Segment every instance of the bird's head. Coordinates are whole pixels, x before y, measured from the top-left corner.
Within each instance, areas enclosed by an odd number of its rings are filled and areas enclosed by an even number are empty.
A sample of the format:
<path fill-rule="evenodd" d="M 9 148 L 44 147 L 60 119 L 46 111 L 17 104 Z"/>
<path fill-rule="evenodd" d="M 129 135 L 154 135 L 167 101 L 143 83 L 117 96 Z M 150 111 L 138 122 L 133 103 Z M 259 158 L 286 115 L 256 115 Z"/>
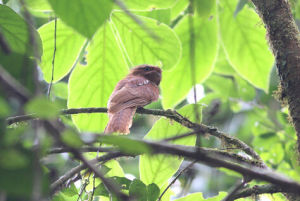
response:
<path fill-rule="evenodd" d="M 159 85 L 161 80 L 161 74 L 162 70 L 159 67 L 145 64 L 144 65 L 140 65 L 135 67 L 131 69 L 130 74 L 136 76 L 140 76 L 144 77 L 150 81 L 151 81 L 157 85 Z"/>

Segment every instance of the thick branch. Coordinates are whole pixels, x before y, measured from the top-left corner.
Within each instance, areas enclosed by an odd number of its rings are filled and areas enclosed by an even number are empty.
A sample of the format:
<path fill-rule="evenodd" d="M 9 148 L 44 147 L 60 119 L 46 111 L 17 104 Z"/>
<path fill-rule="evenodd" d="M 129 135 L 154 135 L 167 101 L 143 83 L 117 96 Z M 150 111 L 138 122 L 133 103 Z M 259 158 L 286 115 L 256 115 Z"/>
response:
<path fill-rule="evenodd" d="M 262 162 L 259 156 L 253 149 L 243 142 L 238 139 L 221 132 L 216 129 L 205 125 L 192 122 L 188 119 L 184 117 L 174 110 L 163 110 L 138 108 L 136 112 L 140 114 L 147 114 L 159 116 L 163 116 L 168 118 L 174 120 L 184 126 L 198 133 L 203 134 L 209 134 L 214 136 L 224 141 L 229 144 L 233 145 L 242 150 L 246 153 L 253 157 L 253 158 Z M 92 113 L 106 113 L 108 108 L 76 108 L 74 109 L 70 109 L 62 110 L 61 113 L 63 115 L 71 114 Z M 17 122 L 29 120 L 33 119 L 35 117 L 32 115 L 25 115 L 21 116 L 7 118 L 7 124 L 10 125 Z"/>
<path fill-rule="evenodd" d="M 218 154 L 209 152 L 204 150 L 200 148 L 190 147 L 178 145 L 172 145 L 164 143 L 160 143 L 143 140 L 136 140 L 151 147 L 155 154 L 168 154 L 181 156 L 194 161 L 195 160 L 213 167 L 223 167 L 232 170 L 248 177 L 269 182 L 278 186 L 287 192 L 292 192 L 300 195 L 300 184 L 292 180 L 269 169 L 256 167 L 248 164 L 239 163 L 235 163 L 225 160 L 228 157 L 221 156 Z"/>
<path fill-rule="evenodd" d="M 300 184 L 290 179 L 271 170 L 266 168 L 262 168 L 257 165 L 250 163 L 246 160 L 241 160 L 234 155 L 223 154 L 222 152 L 218 151 L 212 151 L 211 149 L 199 148 L 192 147 L 180 145 L 169 144 L 165 142 L 154 142 L 146 140 L 134 139 L 137 141 L 151 148 L 153 154 L 166 154 L 180 156 L 190 160 L 200 162 L 212 167 L 223 167 L 234 171 L 251 178 L 255 179 L 269 182 L 277 186 L 275 192 L 292 192 L 296 194 L 300 194 Z M 240 191 L 235 194 L 235 196 L 244 196 L 249 194 L 243 193 L 243 195 Z M 99 139 L 106 136 L 104 135 L 99 135 Z M 141 153 L 138 149 L 136 153 Z"/>
<path fill-rule="evenodd" d="M 290 6 L 287 0 L 252 0 L 252 1 L 261 17 L 266 25 L 267 33 L 271 47 L 276 58 L 276 64 L 281 82 L 282 92 L 282 98 L 287 99 L 291 116 L 293 120 L 293 123 L 297 133 L 298 141 L 298 151 L 300 154 L 300 83 L 300 34 L 291 12 Z"/>
<path fill-rule="evenodd" d="M 111 152 L 116 151 L 116 149 L 112 147 L 83 147 L 78 150 L 81 152 Z M 53 148 L 47 152 L 49 153 L 47 154 L 55 154 L 62 153 L 71 152 L 71 149 L 70 148 L 60 147 L 55 147 L 57 148 Z"/>

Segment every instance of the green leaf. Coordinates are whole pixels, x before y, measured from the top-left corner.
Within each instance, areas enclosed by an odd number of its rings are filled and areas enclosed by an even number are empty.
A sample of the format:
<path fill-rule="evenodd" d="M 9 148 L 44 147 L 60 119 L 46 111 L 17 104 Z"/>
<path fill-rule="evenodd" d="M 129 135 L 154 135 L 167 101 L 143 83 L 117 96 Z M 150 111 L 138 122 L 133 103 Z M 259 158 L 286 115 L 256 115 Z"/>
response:
<path fill-rule="evenodd" d="M 180 1 L 176 1 L 176 3 L 174 3 L 171 9 L 171 20 L 175 20 L 179 15 L 181 15 L 188 6 L 189 4 L 189 0 L 178 0 Z"/>
<path fill-rule="evenodd" d="M 156 9 L 148 11 L 134 11 L 135 14 L 141 16 L 143 16 L 155 19 L 159 21 L 160 22 L 164 23 L 168 25 L 170 23 L 171 19 L 171 9 L 169 8 L 167 9 Z"/>
<path fill-rule="evenodd" d="M 0 31 L 3 36 L 4 40 L 7 44 L 7 45 L 11 52 L 22 54 L 29 56 L 39 56 L 38 57 L 42 54 L 41 45 L 41 40 L 39 35 L 35 29 L 30 25 L 27 24 L 23 18 L 22 18 L 9 7 L 4 5 L 0 4 Z M 32 33 L 35 41 L 37 45 L 36 50 L 37 48 L 37 55 L 34 54 L 34 50 L 30 40 L 29 41 L 30 35 L 28 30 L 29 26 L 31 27 Z M 1 55 L 5 53 L 0 52 Z"/>
<path fill-rule="evenodd" d="M 74 184 L 73 182 L 70 186 L 70 187 L 63 189 L 63 193 L 68 196 L 73 196 L 78 195 L 78 191 L 75 185 Z"/>
<path fill-rule="evenodd" d="M 136 199 L 137 200 L 141 200 L 146 201 L 147 199 L 147 189 L 145 184 L 141 181 L 137 179 L 134 179 L 131 184 L 129 188 L 129 196 Z"/>
<path fill-rule="evenodd" d="M 31 92 L 35 92 L 34 75 L 35 64 L 33 59 L 26 57 L 22 54 L 13 52 L 8 55 L 2 52 L 0 47 L 0 64 L 4 67 L 7 72 L 17 80 L 25 87 Z"/>
<path fill-rule="evenodd" d="M 145 144 L 141 142 L 137 141 L 126 136 L 120 135 L 118 136 L 108 135 L 100 138 L 99 141 L 104 143 L 106 144 L 110 144 L 116 146 L 123 152 L 129 154 L 136 154 L 149 153 L 151 152 L 151 148 Z"/>
<path fill-rule="evenodd" d="M 152 64 L 157 65 L 165 69 L 169 69 L 173 67 L 179 59 L 181 54 L 181 49 L 180 42 L 177 37 L 173 30 L 163 23 L 159 23 L 155 20 L 150 18 L 137 16 L 142 20 L 144 25 L 155 34 L 160 38 L 157 39 L 152 36 L 142 27 L 130 18 L 126 13 L 122 12 L 113 12 L 111 19 L 116 27 L 121 40 L 128 56 L 130 60 L 133 65 L 144 64 Z"/>
<path fill-rule="evenodd" d="M 27 114 L 32 114 L 37 117 L 48 119 L 52 119 L 58 116 L 59 113 L 61 108 L 60 106 L 50 101 L 45 97 L 44 96 L 40 96 L 35 98 L 25 105 L 25 110 Z"/>
<path fill-rule="evenodd" d="M 2 149 L 0 152 L 0 168 L 11 170 L 15 170 L 20 169 L 26 167 L 30 163 L 28 159 L 27 160 L 26 155 L 21 152 L 17 150 L 11 149 Z"/>
<path fill-rule="evenodd" d="M 114 176 L 120 177 L 124 177 L 125 175 L 123 170 L 121 166 L 117 160 L 111 160 L 107 162 L 106 161 L 105 166 L 106 166 L 111 169 L 110 170 L 106 175 L 108 177 L 116 177 Z"/>
<path fill-rule="evenodd" d="M 105 24 L 98 30 L 93 39 L 89 44 L 87 48 L 87 55 L 86 57 L 87 65 L 77 64 L 70 77 L 69 84 L 69 89 L 68 108 L 102 107 L 106 107 L 109 97 L 118 81 L 124 77 L 128 71 L 120 50 L 111 30 L 109 24 Z M 74 122 L 78 129 L 93 132 L 102 132 L 106 125 L 108 119 L 107 114 L 80 114 L 76 115 L 72 115 L 73 122 Z"/>
<path fill-rule="evenodd" d="M 55 95 L 56 96 L 63 99 L 67 99 L 68 97 L 68 87 L 67 83 L 63 82 L 59 82 L 55 84 L 52 87 L 53 92 Z"/>
<path fill-rule="evenodd" d="M 69 193 L 69 189 L 63 189 L 62 191 L 54 195 L 52 201 L 76 201 L 78 197 L 78 193 L 77 195 L 72 195 Z"/>
<path fill-rule="evenodd" d="M 88 0 L 90 1 L 82 0 L 74 0 L 70 6 L 70 0 L 48 0 L 56 14 L 67 24 L 86 37 L 91 38 L 100 26 L 104 23 L 106 19 L 108 19 L 110 13 L 113 5 L 113 0 Z"/>
<path fill-rule="evenodd" d="M 158 8 L 167 8 L 171 7 L 174 3 L 176 1 L 172 0 L 163 0 L 165 1 L 157 0 L 149 0 L 145 1 L 135 0 L 124 0 L 125 5 L 129 8 L 132 9 L 147 10 L 153 8 L 151 9 Z"/>
<path fill-rule="evenodd" d="M 215 7 L 215 1 L 211 0 L 196 0 L 195 2 L 195 6 L 198 14 L 200 15 L 198 16 L 205 17 L 209 17 L 211 13 Z"/>
<path fill-rule="evenodd" d="M 57 82 L 69 73 L 76 61 L 84 44 L 85 38 L 80 35 L 64 24 L 59 20 L 57 20 L 56 41 L 56 50 L 55 54 L 54 67 L 53 82 Z M 54 37 L 55 23 L 53 19 L 52 21 L 46 24 L 39 28 L 39 32 L 41 36 L 43 43 L 43 52 L 42 61 L 40 65 L 42 71 L 44 76 L 45 81 L 50 82 L 52 77 L 52 64 L 54 52 Z"/>
<path fill-rule="evenodd" d="M 125 190 L 129 190 L 130 185 L 132 181 L 126 178 L 127 177 L 123 177 L 113 176 L 115 177 L 111 177 L 111 179 L 121 186 L 122 189 Z"/>
<path fill-rule="evenodd" d="M 38 11 L 51 11 L 52 9 L 50 5 L 47 0 L 25 0 L 26 6 L 31 9 Z"/>
<path fill-rule="evenodd" d="M 239 0 L 239 1 L 234 12 L 234 13 L 235 18 L 238 14 L 244 7 L 248 2 L 247 0 Z"/>
<path fill-rule="evenodd" d="M 219 192 L 219 194 L 220 195 L 216 196 L 210 198 L 204 199 L 202 193 L 193 193 L 189 195 L 182 198 L 180 198 L 173 201 L 195 201 L 193 200 L 202 201 L 219 201 L 223 199 L 226 195 L 228 193 L 223 192 Z"/>
<path fill-rule="evenodd" d="M 162 76 L 163 78 L 161 83 L 162 93 L 163 98 L 162 101 L 164 108 L 172 108 L 185 98 L 192 87 L 192 76 L 196 76 L 195 77 L 196 83 L 200 83 L 204 81 L 211 73 L 217 56 L 218 50 L 217 23 L 216 17 L 214 14 L 213 19 L 203 18 L 198 17 L 196 14 L 193 18 L 195 34 L 195 74 L 193 75 L 191 73 L 190 60 L 190 51 L 189 32 L 190 34 L 189 26 L 188 17 L 186 17 L 174 28 L 179 37 L 182 43 L 183 48 L 182 55 L 180 62 L 177 64 L 175 68 L 168 72 L 164 71 Z"/>
<path fill-rule="evenodd" d="M 15 198 L 14 200 L 30 200 L 32 195 L 33 187 L 34 182 L 33 179 L 36 174 L 35 172 L 38 168 L 42 170 L 39 164 L 34 164 L 34 159 L 33 152 L 20 147 L 16 147 L 5 149 L 2 146 L 0 156 L 0 189 L 6 193 L 7 197 L 10 197 L 10 195 Z M 48 179 L 43 170 L 40 175 L 40 181 L 41 193 L 46 193 L 49 188 L 49 184 Z"/>
<path fill-rule="evenodd" d="M 130 184 L 131 184 L 131 180 L 128 179 L 124 177 L 120 177 L 114 176 L 116 177 L 112 177 L 108 178 L 110 179 L 115 183 L 119 185 L 123 190 L 129 190 Z M 98 196 L 107 196 L 108 198 L 109 194 L 106 188 L 103 184 L 102 182 L 101 184 L 100 184 L 96 187 L 95 194 L 93 195 Z"/>
<path fill-rule="evenodd" d="M 149 184 L 154 183 L 160 188 L 167 183 L 170 178 L 174 175 L 179 168 L 183 160 L 184 159 L 166 155 L 142 155 L 139 162 L 140 174 L 140 178 L 145 184 Z M 157 140 L 175 136 L 178 135 L 183 134 L 189 131 L 188 129 L 184 127 L 180 124 L 176 122 L 170 123 L 166 118 L 161 118 L 156 122 L 152 128 L 144 138 L 149 139 Z M 188 105 L 179 110 L 180 114 L 194 121 L 195 118 L 194 113 L 194 105 Z M 183 138 L 179 140 L 174 141 L 175 144 L 179 144 L 189 146 L 193 146 L 196 140 L 196 136 L 188 136 L 190 137 Z"/>
<path fill-rule="evenodd" d="M 11 111 L 11 109 L 8 103 L 1 97 L 0 98 L 0 118 L 2 117 L 6 117 L 10 115 Z"/>
<path fill-rule="evenodd" d="M 236 1 L 228 0 L 220 1 L 220 9 L 219 13 L 221 37 L 222 39 L 227 57 L 235 70 L 246 80 L 256 87 L 260 88 L 268 92 L 269 76 L 273 64 L 274 59 L 269 49 L 265 38 L 266 32 L 264 27 L 259 17 L 254 10 L 245 6 L 243 10 L 241 10 L 235 18 L 233 14 L 236 6 Z"/>
<path fill-rule="evenodd" d="M 158 198 L 160 194 L 160 190 L 158 186 L 154 183 L 150 184 L 147 187 L 147 197 L 148 199 L 146 200 L 151 201 L 156 201 Z"/>
<path fill-rule="evenodd" d="M 78 133 L 75 132 L 69 129 L 67 130 L 66 130 L 62 133 L 61 138 L 63 142 L 69 146 L 73 147 L 74 148 L 78 148 L 82 146 L 83 144 L 83 143 Z"/>
<path fill-rule="evenodd" d="M 225 48 L 221 47 L 219 49 L 218 57 L 217 55 L 217 60 L 215 64 L 214 72 L 225 75 L 231 75 L 235 74 L 235 71 L 230 64 L 227 59 L 225 54 L 224 49 Z"/>
<path fill-rule="evenodd" d="M 255 88 L 244 80 L 238 75 L 234 73 L 233 72 L 232 76 L 228 77 L 220 75 L 214 75 L 216 74 L 211 75 L 207 81 L 205 82 L 205 86 L 207 86 L 212 90 L 217 93 L 221 94 L 221 98 L 225 101 L 229 99 L 230 98 L 231 99 L 235 98 L 238 100 L 243 100 L 248 101 L 253 100 L 256 94 L 255 92 Z"/>

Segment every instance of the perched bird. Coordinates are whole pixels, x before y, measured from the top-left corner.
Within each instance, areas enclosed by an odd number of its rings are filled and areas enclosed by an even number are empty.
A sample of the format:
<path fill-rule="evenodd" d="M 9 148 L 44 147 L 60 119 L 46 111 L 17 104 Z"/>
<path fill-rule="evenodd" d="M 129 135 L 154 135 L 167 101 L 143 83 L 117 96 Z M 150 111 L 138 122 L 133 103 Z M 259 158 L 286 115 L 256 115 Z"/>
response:
<path fill-rule="evenodd" d="M 122 80 L 118 82 L 108 101 L 108 111 L 109 121 L 106 127 L 104 132 L 107 133 L 118 132 L 124 134 L 130 133 L 129 129 L 132 124 L 132 120 L 136 110 L 138 107 L 142 107 L 153 102 L 158 100 L 159 94 L 159 86 L 161 79 L 161 70 L 159 67 L 148 65 L 140 65 L 131 69 L 129 74 Z"/>

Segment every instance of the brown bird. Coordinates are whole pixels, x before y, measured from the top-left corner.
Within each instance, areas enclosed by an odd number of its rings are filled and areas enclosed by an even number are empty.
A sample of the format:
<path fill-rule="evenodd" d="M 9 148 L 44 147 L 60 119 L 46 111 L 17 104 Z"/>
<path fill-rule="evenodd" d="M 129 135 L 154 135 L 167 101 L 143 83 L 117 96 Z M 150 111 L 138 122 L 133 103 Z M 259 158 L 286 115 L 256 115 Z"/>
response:
<path fill-rule="evenodd" d="M 118 132 L 124 134 L 130 133 L 129 129 L 132 124 L 132 119 L 136 111 L 137 107 L 142 107 L 152 102 L 157 100 L 159 96 L 159 86 L 161 79 L 161 70 L 159 67 L 148 65 L 139 65 L 132 69 L 131 69 L 129 74 L 122 80 L 118 82 L 108 101 L 108 111 L 109 121 L 106 127 L 104 132 L 107 133 Z"/>

